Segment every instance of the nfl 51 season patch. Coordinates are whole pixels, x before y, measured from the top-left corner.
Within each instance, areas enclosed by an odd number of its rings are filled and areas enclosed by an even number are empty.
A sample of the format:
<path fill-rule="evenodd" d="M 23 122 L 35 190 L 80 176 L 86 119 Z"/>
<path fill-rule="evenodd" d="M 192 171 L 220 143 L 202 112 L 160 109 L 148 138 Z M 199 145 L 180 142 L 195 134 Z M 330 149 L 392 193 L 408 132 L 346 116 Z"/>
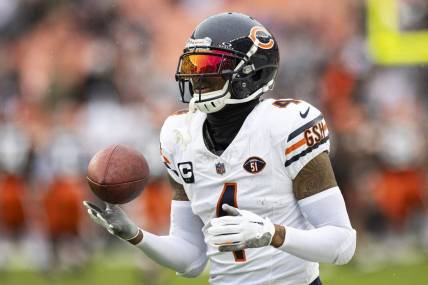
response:
<path fill-rule="evenodd" d="M 249 158 L 245 161 L 245 162 L 243 166 L 246 171 L 250 173 L 255 174 L 263 170 L 266 165 L 266 162 L 262 159 L 258 157 L 254 156 Z"/>

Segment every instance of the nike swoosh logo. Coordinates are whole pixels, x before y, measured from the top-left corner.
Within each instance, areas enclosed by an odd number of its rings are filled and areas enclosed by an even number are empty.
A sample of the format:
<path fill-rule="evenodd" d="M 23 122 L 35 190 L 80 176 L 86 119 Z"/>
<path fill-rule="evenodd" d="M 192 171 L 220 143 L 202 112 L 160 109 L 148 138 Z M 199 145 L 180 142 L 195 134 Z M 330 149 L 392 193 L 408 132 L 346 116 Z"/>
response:
<path fill-rule="evenodd" d="M 310 108 L 309 106 L 308 108 L 304 113 L 300 112 L 299 112 L 301 117 L 304 119 L 306 118 L 309 112 Z"/>

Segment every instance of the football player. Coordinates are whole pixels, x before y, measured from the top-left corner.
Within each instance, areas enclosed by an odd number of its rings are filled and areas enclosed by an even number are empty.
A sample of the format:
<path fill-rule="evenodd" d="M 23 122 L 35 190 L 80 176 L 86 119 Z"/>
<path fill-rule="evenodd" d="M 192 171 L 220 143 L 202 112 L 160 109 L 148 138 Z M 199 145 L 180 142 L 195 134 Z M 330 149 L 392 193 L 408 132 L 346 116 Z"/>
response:
<path fill-rule="evenodd" d="M 168 236 L 157 236 L 138 228 L 118 206 L 108 205 L 104 211 L 85 201 L 89 214 L 112 233 L 133 244 L 155 261 L 185 276 L 197 276 L 204 268 L 209 258 L 211 264 L 210 279 L 211 284 L 320 284 L 318 263 L 346 264 L 353 257 L 356 244 L 356 231 L 352 228 L 342 195 L 336 183 L 328 155 L 329 147 L 329 134 L 325 120 L 319 110 L 304 101 L 288 99 L 272 100 L 260 100 L 260 96 L 273 88 L 279 62 L 277 41 L 266 28 L 253 18 L 239 13 L 223 13 L 207 18 L 197 26 L 187 43 L 179 61 L 176 76 L 183 102 L 189 102 L 189 111 L 173 114 L 164 123 L 160 136 L 162 158 L 170 176 L 174 191 L 171 212 L 170 232 Z"/>

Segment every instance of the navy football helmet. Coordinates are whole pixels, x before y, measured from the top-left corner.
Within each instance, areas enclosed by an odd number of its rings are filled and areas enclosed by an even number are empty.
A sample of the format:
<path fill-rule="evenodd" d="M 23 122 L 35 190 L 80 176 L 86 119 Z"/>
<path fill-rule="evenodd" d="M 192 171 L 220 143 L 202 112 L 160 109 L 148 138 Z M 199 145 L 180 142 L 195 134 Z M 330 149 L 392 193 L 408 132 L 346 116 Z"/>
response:
<path fill-rule="evenodd" d="M 222 13 L 208 17 L 198 25 L 187 42 L 183 53 L 180 57 L 175 77 L 178 82 L 182 100 L 186 103 L 192 102 L 201 112 L 210 113 L 218 111 L 228 104 L 236 104 L 250 101 L 259 97 L 265 92 L 273 88 L 279 62 L 279 55 L 277 42 L 269 31 L 261 24 L 250 16 L 238 13 Z M 187 91 L 191 95 L 186 98 Z"/>

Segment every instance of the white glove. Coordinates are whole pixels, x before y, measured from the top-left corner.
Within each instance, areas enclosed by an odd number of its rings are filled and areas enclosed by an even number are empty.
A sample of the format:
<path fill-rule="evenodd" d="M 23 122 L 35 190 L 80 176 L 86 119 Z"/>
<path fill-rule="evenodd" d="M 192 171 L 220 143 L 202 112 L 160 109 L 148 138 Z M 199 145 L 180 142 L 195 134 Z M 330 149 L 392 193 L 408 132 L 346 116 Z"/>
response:
<path fill-rule="evenodd" d="M 84 201 L 83 204 L 87 209 L 89 215 L 93 221 L 102 226 L 110 233 L 120 238 L 135 244 L 142 240 L 142 232 L 128 217 L 125 213 L 119 206 L 111 204 L 105 203 L 107 207 L 103 210 L 88 201 Z"/>
<path fill-rule="evenodd" d="M 223 203 L 222 208 L 231 216 L 224 216 L 219 218 L 215 218 L 210 221 L 210 225 L 206 230 L 206 242 L 214 247 L 218 247 L 219 251 L 235 251 L 242 250 L 246 248 L 256 248 L 270 245 L 276 228 L 269 218 L 263 218 L 249 211 L 241 210 Z"/>

